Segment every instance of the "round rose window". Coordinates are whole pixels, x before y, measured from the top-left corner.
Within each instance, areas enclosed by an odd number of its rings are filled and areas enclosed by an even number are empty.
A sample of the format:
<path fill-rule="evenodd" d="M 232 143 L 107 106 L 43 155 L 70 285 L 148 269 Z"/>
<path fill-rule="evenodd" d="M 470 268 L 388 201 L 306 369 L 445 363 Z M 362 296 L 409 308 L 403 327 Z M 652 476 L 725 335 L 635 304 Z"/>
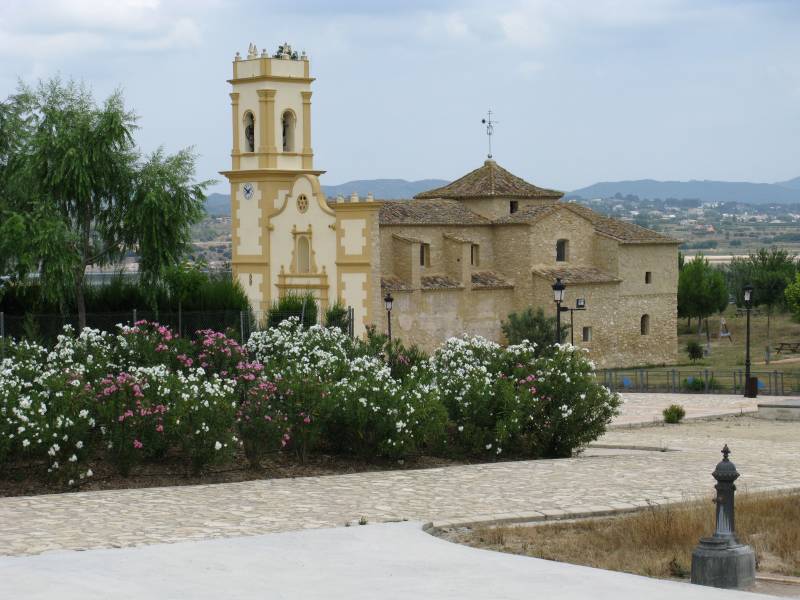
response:
<path fill-rule="evenodd" d="M 297 199 L 297 208 L 300 213 L 305 213 L 308 209 L 309 204 L 306 195 L 300 195 Z"/>

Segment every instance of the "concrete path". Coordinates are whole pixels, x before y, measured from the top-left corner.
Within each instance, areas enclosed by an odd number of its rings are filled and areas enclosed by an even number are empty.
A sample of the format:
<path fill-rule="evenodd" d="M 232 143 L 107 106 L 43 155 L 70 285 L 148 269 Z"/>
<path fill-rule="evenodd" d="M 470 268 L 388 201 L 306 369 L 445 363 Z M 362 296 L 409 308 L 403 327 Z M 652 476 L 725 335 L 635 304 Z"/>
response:
<path fill-rule="evenodd" d="M 581 514 L 598 514 L 711 494 L 711 473 L 724 443 L 729 443 L 742 477 L 737 483 L 740 490 L 786 489 L 800 487 L 800 422 L 779 423 L 746 417 L 717 421 L 699 421 L 679 425 L 611 430 L 600 441 L 612 449 L 573 459 L 505 462 L 434 469 L 365 473 L 337 476 L 265 480 L 213 485 L 104 491 L 0 499 L 0 555 L 35 554 L 50 550 L 121 547 L 339 526 L 364 516 L 372 523 L 401 519 L 449 524 L 497 520 L 519 520 Z M 634 452 L 613 449 L 619 447 L 673 448 L 671 452 Z"/>
<path fill-rule="evenodd" d="M 286 599 L 395 599 L 422 598 L 472 600 L 496 599 L 621 600 L 646 598 L 650 600 L 729 600 L 771 597 L 714 589 L 476 549 L 454 544 L 422 532 L 419 522 L 320 530 L 126 549 L 50 553 L 34 557 L 0 557 L 0 598 L 81 600 L 114 599 L 158 600 L 184 598 L 193 600 L 255 598 Z"/>
<path fill-rule="evenodd" d="M 739 395 L 707 394 L 672 394 L 626 393 L 621 395 L 623 402 L 621 413 L 613 422 L 612 428 L 663 422 L 662 410 L 673 404 L 678 404 L 684 407 L 686 414 L 686 419 L 692 419 L 757 412 L 757 405 L 766 398 L 772 401 L 787 399 L 783 396 L 763 396 L 752 400 Z"/>

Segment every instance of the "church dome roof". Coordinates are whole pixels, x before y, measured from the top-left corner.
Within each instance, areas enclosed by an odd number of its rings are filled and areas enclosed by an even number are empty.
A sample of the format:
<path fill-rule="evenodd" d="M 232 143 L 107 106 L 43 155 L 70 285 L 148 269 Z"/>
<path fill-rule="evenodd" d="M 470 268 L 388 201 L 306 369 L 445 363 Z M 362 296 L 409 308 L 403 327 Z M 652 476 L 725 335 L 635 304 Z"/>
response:
<path fill-rule="evenodd" d="M 493 160 L 489 159 L 480 167 L 447 185 L 417 194 L 414 199 L 448 199 L 455 200 L 488 198 L 517 199 L 543 199 L 558 200 L 563 196 L 563 192 L 538 187 L 514 175 L 500 166 Z"/>

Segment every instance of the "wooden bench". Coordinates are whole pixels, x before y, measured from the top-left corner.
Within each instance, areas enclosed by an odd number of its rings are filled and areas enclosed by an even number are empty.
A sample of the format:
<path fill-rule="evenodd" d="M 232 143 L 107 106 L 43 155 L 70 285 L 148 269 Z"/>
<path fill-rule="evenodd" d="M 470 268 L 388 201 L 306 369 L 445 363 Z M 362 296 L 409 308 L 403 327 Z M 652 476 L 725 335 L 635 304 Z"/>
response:
<path fill-rule="evenodd" d="M 800 342 L 779 342 L 777 345 L 776 354 L 786 351 L 794 353 L 800 352 Z"/>

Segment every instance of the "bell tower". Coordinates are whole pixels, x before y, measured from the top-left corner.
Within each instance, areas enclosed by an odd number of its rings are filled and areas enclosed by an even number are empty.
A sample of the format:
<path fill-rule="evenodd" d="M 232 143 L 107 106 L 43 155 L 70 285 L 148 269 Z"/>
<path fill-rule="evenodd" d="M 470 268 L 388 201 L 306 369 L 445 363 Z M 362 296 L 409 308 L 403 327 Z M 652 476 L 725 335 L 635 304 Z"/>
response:
<path fill-rule="evenodd" d="M 289 265 L 273 264 L 270 218 L 283 210 L 287 202 L 294 195 L 300 179 L 306 202 L 314 198 L 327 209 L 317 176 L 323 172 L 314 170 L 311 140 L 311 85 L 314 80 L 309 73 L 309 59 L 305 52 L 299 53 L 285 42 L 273 54 L 250 44 L 245 58 L 237 52 L 232 65 L 231 91 L 232 145 L 230 170 L 221 172 L 231 183 L 232 250 L 232 272 L 245 290 L 255 311 L 266 310 L 277 296 L 277 290 L 269 283 L 281 266 L 288 269 Z"/>
<path fill-rule="evenodd" d="M 231 93 L 233 138 L 232 170 L 273 169 L 296 170 L 313 170 L 313 151 L 311 145 L 311 84 L 314 80 L 309 75 L 309 60 L 304 51 L 300 56 L 287 42 L 279 46 L 278 51 L 270 56 L 265 49 L 260 54 L 254 43 L 250 45 L 246 59 L 237 53 L 233 63 L 233 78 L 228 81 L 234 87 Z"/>
<path fill-rule="evenodd" d="M 261 321 L 276 300 L 288 295 L 313 295 L 321 315 L 334 301 L 353 309 L 355 334 L 359 336 L 381 311 L 379 215 L 380 203 L 369 196 L 363 201 L 356 196 L 346 202 L 341 198 L 329 203 L 322 192 L 318 177 L 323 171 L 314 170 L 311 131 L 311 83 L 308 56 L 294 52 L 287 42 L 273 54 L 260 51 L 251 43 L 246 58 L 236 55 L 231 79 L 232 133 L 231 169 L 222 173 L 231 184 L 232 267 L 234 276 L 246 292 L 252 309 Z"/>

